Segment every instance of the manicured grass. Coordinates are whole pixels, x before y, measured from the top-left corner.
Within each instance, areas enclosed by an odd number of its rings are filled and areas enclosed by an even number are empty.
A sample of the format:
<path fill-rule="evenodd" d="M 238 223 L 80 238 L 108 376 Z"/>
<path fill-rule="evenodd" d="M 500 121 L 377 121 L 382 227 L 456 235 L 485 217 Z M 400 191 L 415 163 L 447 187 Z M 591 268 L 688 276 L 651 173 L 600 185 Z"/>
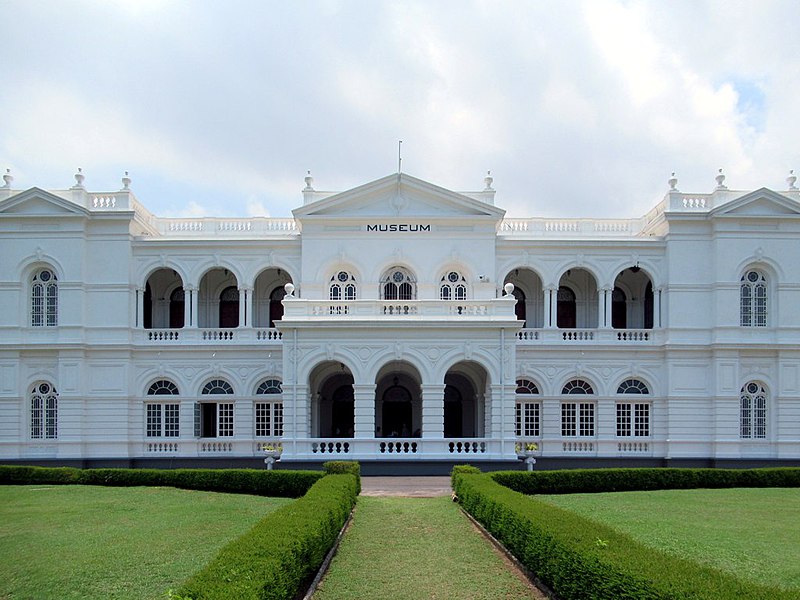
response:
<path fill-rule="evenodd" d="M 742 580 L 800 590 L 800 488 L 739 488 L 735 489 L 708 489 L 554 495 L 537 495 L 536 498 L 575 512 L 583 516 L 608 525 L 651 547 L 700 563 L 723 570 Z"/>
<path fill-rule="evenodd" d="M 530 587 L 516 576 L 449 498 L 413 498 L 359 497 L 353 522 L 345 536 L 326 576 L 314 597 L 315 600 L 374 599 L 518 599 L 535 597 Z"/>
<path fill-rule="evenodd" d="M 248 530 L 267 513 L 293 501 L 286 499 L 149 487 L 124 487 L 66 486 L 0 486 L 0 598 L 70 599 L 75 598 L 123 598 L 128 599 L 163 598 L 166 591 L 177 586 L 211 559 L 224 544 Z"/>

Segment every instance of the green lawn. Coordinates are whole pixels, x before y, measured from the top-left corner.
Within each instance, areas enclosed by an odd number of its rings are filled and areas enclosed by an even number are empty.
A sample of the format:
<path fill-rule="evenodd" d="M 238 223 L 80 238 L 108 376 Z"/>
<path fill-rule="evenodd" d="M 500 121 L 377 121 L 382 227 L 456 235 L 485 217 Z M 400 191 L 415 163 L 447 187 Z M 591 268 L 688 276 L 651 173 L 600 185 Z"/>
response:
<path fill-rule="evenodd" d="M 175 587 L 210 560 L 223 545 L 246 531 L 265 514 L 293 500 L 288 499 L 146 487 L 121 488 L 85 486 L 0 486 L 0 599 L 21 599 L 123 598 L 130 599 L 163 598 L 166 590 Z"/>
<path fill-rule="evenodd" d="M 415 498 L 359 497 L 353 523 L 344 538 L 327 574 L 313 600 L 376 599 L 506 599 L 534 598 L 531 588 L 513 573 L 491 546 L 474 528 L 449 497 L 429 498 Z"/>
<path fill-rule="evenodd" d="M 593 494 L 537 495 L 537 498 L 611 526 L 648 546 L 729 572 L 739 578 L 759 583 L 800 590 L 800 489 L 747 488 L 716 490 L 673 490 Z"/>

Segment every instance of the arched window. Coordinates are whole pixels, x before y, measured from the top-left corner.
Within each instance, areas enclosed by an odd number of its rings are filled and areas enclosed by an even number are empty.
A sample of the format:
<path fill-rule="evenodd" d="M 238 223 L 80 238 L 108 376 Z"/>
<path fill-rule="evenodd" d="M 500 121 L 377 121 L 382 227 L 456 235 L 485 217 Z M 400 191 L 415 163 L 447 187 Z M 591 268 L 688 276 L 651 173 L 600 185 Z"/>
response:
<path fill-rule="evenodd" d="M 272 401 L 263 401 L 260 398 L 255 404 L 255 433 L 256 437 L 279 437 L 283 435 L 283 403 L 279 397 Z M 256 390 L 256 396 L 273 395 L 277 396 L 282 394 L 282 384 L 280 380 L 274 379 L 267 379 L 260 383 Z"/>
<path fill-rule="evenodd" d="M 348 271 L 340 271 L 330 278 L 329 300 L 355 300 L 357 291 L 355 278 Z"/>
<path fill-rule="evenodd" d="M 158 380 L 151 385 L 148 390 L 147 395 L 178 395 L 179 393 L 178 387 L 172 382 L 168 380 Z"/>
<path fill-rule="evenodd" d="M 640 380 L 636 379 L 625 379 L 618 387 L 617 394 L 650 394 L 649 390 L 646 384 Z"/>
<path fill-rule="evenodd" d="M 749 382 L 741 389 L 740 396 L 740 437 L 744 439 L 762 439 L 766 438 L 767 421 L 767 393 L 765 387 L 759 383 L 755 382 Z"/>
<path fill-rule="evenodd" d="M 575 379 L 567 382 L 562 389 L 562 394 L 570 395 L 579 394 L 594 394 L 593 389 L 589 383 L 581 379 Z"/>
<path fill-rule="evenodd" d="M 650 435 L 650 402 L 616 402 L 616 436 L 621 437 L 646 437 Z M 631 378 L 620 383 L 617 390 L 617 394 L 630 395 L 649 395 L 650 391 L 646 384 L 640 380 Z"/>
<path fill-rule="evenodd" d="M 440 299 L 445 300 L 466 300 L 467 294 L 466 280 L 458 271 L 449 271 L 440 279 Z"/>
<path fill-rule="evenodd" d="M 538 437 L 540 433 L 541 403 L 538 401 L 533 402 L 524 396 L 539 395 L 539 390 L 535 383 L 527 379 L 518 379 L 516 382 L 516 394 L 524 398 L 517 398 L 515 413 L 515 428 L 516 436 L 521 437 Z"/>
<path fill-rule="evenodd" d="M 381 278 L 381 289 L 382 299 L 387 300 L 414 300 L 416 297 L 416 282 L 412 275 L 404 267 L 393 267 Z"/>
<path fill-rule="evenodd" d="M 201 392 L 203 395 L 232 394 L 234 393 L 232 386 L 226 381 L 222 379 L 214 379 L 206 383 Z"/>
<path fill-rule="evenodd" d="M 763 273 L 754 270 L 750 270 L 743 275 L 740 282 L 740 326 L 765 327 L 767 324 L 767 280 Z"/>
<path fill-rule="evenodd" d="M 581 436 L 588 437 L 595 435 L 595 402 L 562 402 L 561 407 L 562 436 L 567 437 Z M 562 395 L 591 395 L 595 393 L 589 383 L 581 379 L 575 379 L 567 382 L 562 389 Z"/>
<path fill-rule="evenodd" d="M 34 274 L 32 279 L 31 294 L 31 326 L 56 326 L 58 319 L 58 286 L 56 276 L 52 270 L 48 269 L 41 269 Z"/>
<path fill-rule="evenodd" d="M 179 402 L 155 402 L 147 401 L 145 407 L 146 437 L 179 437 Z M 178 387 L 172 382 L 168 380 L 158 380 L 149 387 L 147 396 L 175 396 L 179 394 Z"/>
<path fill-rule="evenodd" d="M 57 439 L 57 413 L 58 395 L 56 389 L 49 383 L 43 382 L 32 386 L 30 393 L 30 413 L 31 439 Z"/>

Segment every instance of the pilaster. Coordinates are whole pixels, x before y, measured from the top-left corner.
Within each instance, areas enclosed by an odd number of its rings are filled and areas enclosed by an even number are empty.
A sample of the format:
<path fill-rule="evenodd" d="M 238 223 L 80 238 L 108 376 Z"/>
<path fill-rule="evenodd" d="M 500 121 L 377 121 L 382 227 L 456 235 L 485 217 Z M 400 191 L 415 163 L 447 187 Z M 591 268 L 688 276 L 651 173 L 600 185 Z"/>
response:
<path fill-rule="evenodd" d="M 354 437 L 363 439 L 367 438 L 371 439 L 375 437 L 375 395 L 376 385 L 372 383 L 366 384 L 353 384 L 354 396 Z"/>
<path fill-rule="evenodd" d="M 443 439 L 444 435 L 444 391 L 445 387 L 443 383 L 441 384 L 424 384 L 421 386 L 422 404 L 422 432 L 423 438 Z"/>

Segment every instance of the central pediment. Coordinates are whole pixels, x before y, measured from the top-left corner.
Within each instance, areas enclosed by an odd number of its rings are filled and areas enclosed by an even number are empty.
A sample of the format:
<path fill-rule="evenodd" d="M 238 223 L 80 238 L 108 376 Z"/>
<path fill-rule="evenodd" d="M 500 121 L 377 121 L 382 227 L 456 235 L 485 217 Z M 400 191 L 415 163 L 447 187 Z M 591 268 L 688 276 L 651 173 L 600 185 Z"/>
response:
<path fill-rule="evenodd" d="M 500 219 L 505 215 L 505 211 L 485 202 L 443 188 L 405 174 L 394 174 L 347 191 L 338 193 L 306 205 L 293 211 L 294 216 L 299 219 L 319 217 L 360 219 L 369 218 L 425 217 L 430 218 L 479 218 Z"/>

